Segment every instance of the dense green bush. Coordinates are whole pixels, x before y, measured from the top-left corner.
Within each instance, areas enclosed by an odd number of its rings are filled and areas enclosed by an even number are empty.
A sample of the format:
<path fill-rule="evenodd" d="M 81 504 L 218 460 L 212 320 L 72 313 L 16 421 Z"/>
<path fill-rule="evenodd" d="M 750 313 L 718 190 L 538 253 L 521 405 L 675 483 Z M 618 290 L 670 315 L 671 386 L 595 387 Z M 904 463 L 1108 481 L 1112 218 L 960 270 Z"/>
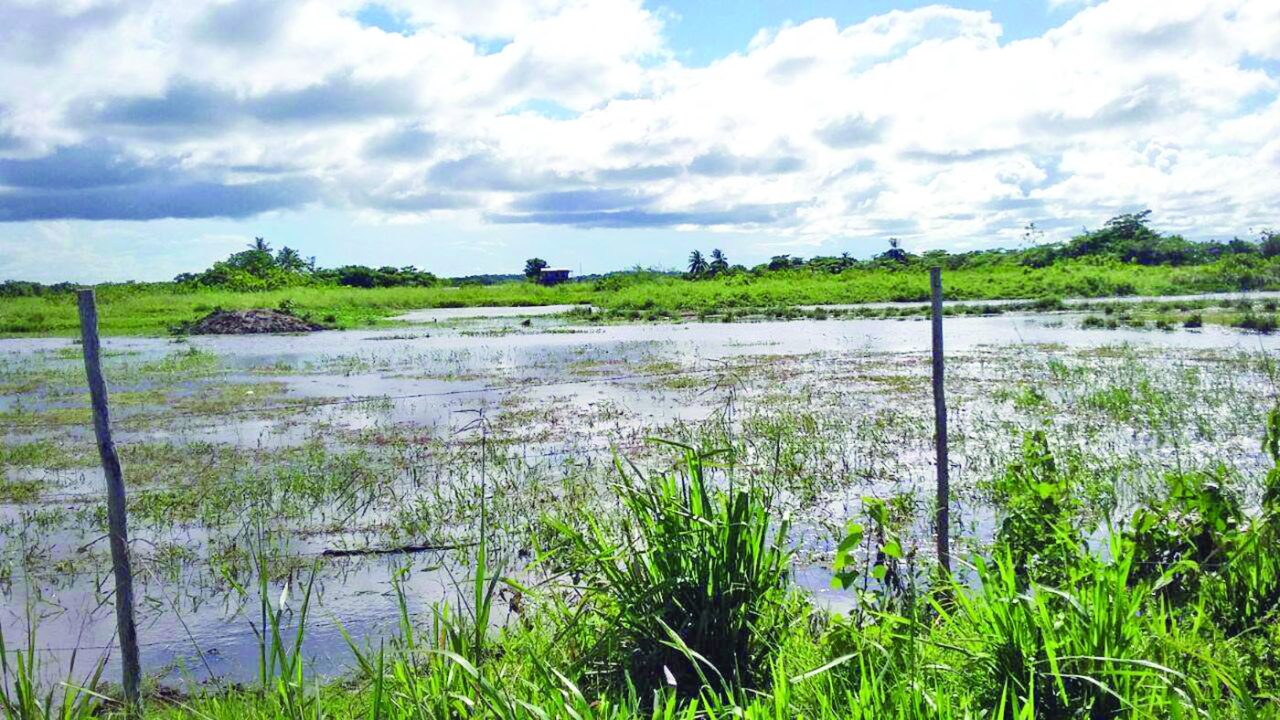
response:
<path fill-rule="evenodd" d="M 561 523 L 555 525 L 584 558 L 594 611 L 619 631 L 612 642 L 600 646 L 610 662 L 645 693 L 673 682 L 679 688 L 697 690 L 711 680 L 713 686 L 754 687 L 768 677 L 772 659 L 787 621 L 779 611 L 786 599 L 790 552 L 787 548 L 788 522 L 774 523 L 769 498 L 757 489 L 744 486 L 715 491 L 704 471 L 705 456 L 685 447 L 682 471 L 626 481 L 620 486 L 625 515 L 619 536 L 592 521 L 585 530 Z"/>

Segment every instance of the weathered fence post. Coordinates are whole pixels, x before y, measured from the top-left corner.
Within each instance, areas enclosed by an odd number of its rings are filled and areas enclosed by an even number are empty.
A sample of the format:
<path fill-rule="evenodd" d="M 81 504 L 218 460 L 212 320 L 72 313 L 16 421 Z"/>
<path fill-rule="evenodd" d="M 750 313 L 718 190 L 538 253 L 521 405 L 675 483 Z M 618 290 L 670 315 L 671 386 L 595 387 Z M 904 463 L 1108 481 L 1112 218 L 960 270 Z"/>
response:
<path fill-rule="evenodd" d="M 949 531 L 949 472 L 946 407 L 944 385 L 943 316 L 941 267 L 934 267 L 929 270 L 932 300 L 932 379 L 935 414 L 937 479 L 936 514 L 937 549 L 938 561 L 944 572 L 950 573 Z"/>
<path fill-rule="evenodd" d="M 135 622 L 133 587 L 129 550 L 125 492 L 121 464 L 112 438 L 109 418 L 106 387 L 100 364 L 100 349 L 96 303 L 94 289 L 81 289 L 78 293 L 78 305 L 84 361 L 91 399 L 94 429 L 106 483 L 110 545 L 115 583 L 115 603 L 118 635 L 122 662 L 122 680 L 128 712 L 133 715 L 139 703 L 140 664 Z"/>

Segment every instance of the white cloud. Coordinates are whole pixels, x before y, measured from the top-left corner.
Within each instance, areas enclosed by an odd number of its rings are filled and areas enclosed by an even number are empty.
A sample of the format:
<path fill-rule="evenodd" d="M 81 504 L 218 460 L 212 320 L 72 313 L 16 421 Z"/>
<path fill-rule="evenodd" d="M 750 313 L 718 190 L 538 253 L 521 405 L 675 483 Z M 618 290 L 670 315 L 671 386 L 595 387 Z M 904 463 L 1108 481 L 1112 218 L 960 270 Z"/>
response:
<path fill-rule="evenodd" d="M 761 31 L 746 49 L 699 68 L 682 66 L 664 44 L 662 18 L 634 0 L 380 1 L 378 6 L 405 26 L 400 33 L 361 25 L 361 0 L 224 0 L 210 2 L 0 0 L 0 75 L 15 80 L 0 85 L 0 218 L 15 221 L 111 217 L 117 195 L 101 188 L 95 198 L 33 182 L 29 160 L 54 153 L 111 168 L 162 168 L 135 190 L 170 194 L 118 210 L 125 219 L 177 214 L 240 217 L 276 207 L 324 206 L 391 219 L 447 215 L 464 224 L 523 221 L 586 227 L 659 226 L 759 230 L 798 244 L 899 235 L 924 248 L 1007 239 L 1031 219 L 1060 234 L 1100 222 L 1113 212 L 1149 205 L 1166 225 L 1196 236 L 1234 232 L 1274 223 L 1280 201 L 1269 189 L 1280 166 L 1279 4 L 1269 0 L 1112 0 L 1083 6 L 1069 21 L 1039 37 L 1002 43 L 1003 30 L 992 14 L 937 6 L 888 13 L 842 29 L 828 18 Z"/>

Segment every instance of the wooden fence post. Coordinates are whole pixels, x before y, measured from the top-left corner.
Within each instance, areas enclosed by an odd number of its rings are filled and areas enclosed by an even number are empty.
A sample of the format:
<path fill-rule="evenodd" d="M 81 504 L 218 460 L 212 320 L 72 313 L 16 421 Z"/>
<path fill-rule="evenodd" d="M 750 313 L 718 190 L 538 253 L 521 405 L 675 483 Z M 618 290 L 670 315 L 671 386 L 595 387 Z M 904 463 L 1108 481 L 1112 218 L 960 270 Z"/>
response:
<path fill-rule="evenodd" d="M 122 661 L 122 680 L 128 713 L 134 714 L 138 707 L 141 670 L 135 622 L 133 586 L 129 550 L 125 492 L 121 464 L 112 438 L 109 418 L 106 387 L 101 368 L 96 302 L 93 288 L 78 291 L 78 305 L 84 361 L 91 399 L 94 429 L 106 481 L 110 546 L 115 582 L 115 603 L 118 635 Z"/>
<path fill-rule="evenodd" d="M 934 267 L 929 270 L 932 300 L 932 379 L 935 413 L 937 481 L 936 512 L 937 550 L 938 561 L 944 572 L 950 574 L 949 527 L 949 472 L 946 407 L 944 385 L 943 316 L 941 267 Z"/>

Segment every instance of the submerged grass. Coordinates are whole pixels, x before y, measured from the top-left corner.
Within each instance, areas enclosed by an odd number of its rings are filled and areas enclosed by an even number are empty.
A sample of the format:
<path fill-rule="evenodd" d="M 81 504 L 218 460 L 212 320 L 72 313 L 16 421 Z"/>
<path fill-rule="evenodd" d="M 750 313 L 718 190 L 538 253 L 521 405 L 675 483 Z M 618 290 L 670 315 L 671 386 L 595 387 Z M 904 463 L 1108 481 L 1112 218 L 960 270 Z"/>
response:
<path fill-rule="evenodd" d="M 145 703 L 146 716 L 214 719 L 363 717 L 376 718 L 817 718 L 1280 718 L 1274 651 L 1280 596 L 1280 563 L 1272 551 L 1280 524 L 1280 469 L 1267 474 L 1261 508 L 1227 513 L 1236 520 L 1191 526 L 1179 519 L 1206 512 L 1197 493 L 1171 492 L 1156 512 L 1139 512 L 1129 532 L 1108 532 L 1103 551 L 1093 551 L 1082 541 L 1021 544 L 1022 554 L 1050 553 L 1057 565 L 1051 574 L 1030 572 L 1007 545 L 976 555 L 953 578 L 939 575 L 887 533 L 888 507 L 872 511 L 876 530 L 853 528 L 840 550 L 867 580 L 849 615 L 830 614 L 788 591 L 787 520 L 775 517 L 769 490 L 706 472 L 716 456 L 683 447 L 678 471 L 638 477 L 619 465 L 615 492 L 624 511 L 617 525 L 549 519 L 556 531 L 537 563 L 552 572 L 537 588 L 500 575 L 482 544 L 474 557 L 472 577 L 458 583 L 460 612 L 446 603 L 435 606 L 425 633 L 410 615 L 402 583 L 392 580 L 401 611 L 399 632 L 375 648 L 350 642 L 356 673 L 337 684 L 307 678 L 302 659 L 313 581 L 305 581 L 301 604 L 289 611 L 287 583 L 278 601 L 262 562 L 257 563 L 260 626 L 259 683 L 252 687 L 190 686 L 179 699 L 156 697 Z M 7 718 L 47 718 L 54 701 L 39 701 L 29 665 L 4 665 L 5 683 L 20 690 L 4 697 Z M 1014 493 L 1041 496 L 1050 450 L 1038 440 L 1027 444 Z M 521 593 L 506 623 L 496 623 L 499 585 Z M 1280 461 L 1280 411 L 1270 416 L 1266 446 L 1273 461 Z M 90 712 L 76 708 L 98 696 L 67 688 L 70 718 Z M 1014 504 L 1010 510 L 1052 522 L 1053 507 Z M 114 714 L 111 704 L 95 704 L 91 712 Z M 1223 548 L 1220 562 L 1207 562 L 1213 547 Z M 286 612 L 293 614 L 292 636 L 284 632 Z M 1163 529 L 1153 535 L 1152 516 Z"/>
<path fill-rule="evenodd" d="M 1277 717 L 1276 543 L 1269 524 L 1278 484 L 1254 474 L 1256 449 L 1229 444 L 1273 397 L 1264 385 L 1276 370 L 1269 356 L 1182 353 L 1154 362 L 1168 350 L 1113 346 L 1087 351 L 995 348 L 956 358 L 953 372 L 959 497 L 980 496 L 985 505 L 963 505 L 966 567 L 947 580 L 910 538 L 931 509 L 918 501 L 919 454 L 930 445 L 922 357 L 809 357 L 829 372 L 818 381 L 800 376 L 795 359 L 768 364 L 721 410 L 733 418 L 660 427 L 687 445 L 665 472 L 594 468 L 586 456 L 535 468 L 516 443 L 445 443 L 419 427 L 380 424 L 358 431 L 326 428 L 298 446 L 249 449 L 215 444 L 125 443 L 132 518 L 154 538 L 138 545 L 142 568 L 207 561 L 230 583 L 258 589 L 263 609 L 257 625 L 286 654 L 249 686 L 199 685 L 150 698 L 145 712 L 152 717 L 602 717 L 1020 718 Z M 411 618 L 398 576 L 403 622 L 383 643 L 352 648 L 352 675 L 320 680 L 293 649 L 316 619 L 302 604 L 271 601 L 316 563 L 289 547 L 256 553 L 242 541 L 246 521 L 272 525 L 295 543 L 321 537 L 312 547 L 481 540 L 493 545 L 455 556 L 473 575 L 458 581 L 460 600 Z M 24 503 L 42 494 L 38 469 L 93 460 L 92 446 L 30 439 L 0 454 Z M 6 553 L 70 525 L 93 537 L 102 534 L 101 508 L 54 503 L 26 508 L 6 527 Z M 836 615 L 791 588 L 792 563 L 829 558 L 839 548 L 839 572 L 858 578 L 838 595 L 853 608 Z M 13 565 L 60 578 L 106 553 L 100 544 L 67 560 L 40 549 Z M 528 398 L 498 411 L 490 421 L 515 436 L 556 415 L 531 413 Z M 526 549 L 531 537 L 542 561 L 501 578 L 494 555 Z M 996 543 L 987 546 L 971 516 L 990 508 Z M 175 382 L 217 366 L 201 359 L 172 377 Z M 595 440 L 609 431 L 597 411 L 584 424 Z M 850 514 L 872 518 L 856 537 L 843 526 Z M 644 369 L 657 373 L 684 365 L 648 358 Z M 822 520 L 834 519 L 844 535 L 829 543 Z M 707 376 L 705 385 L 730 394 L 732 384 Z M 205 548 L 192 541 L 192 527 L 210 534 Z M 594 358 L 574 367 L 588 372 L 608 365 Z M 37 709 L 17 709 L 7 717 L 36 717 Z M 1175 464 L 1186 483 L 1162 472 Z"/>

